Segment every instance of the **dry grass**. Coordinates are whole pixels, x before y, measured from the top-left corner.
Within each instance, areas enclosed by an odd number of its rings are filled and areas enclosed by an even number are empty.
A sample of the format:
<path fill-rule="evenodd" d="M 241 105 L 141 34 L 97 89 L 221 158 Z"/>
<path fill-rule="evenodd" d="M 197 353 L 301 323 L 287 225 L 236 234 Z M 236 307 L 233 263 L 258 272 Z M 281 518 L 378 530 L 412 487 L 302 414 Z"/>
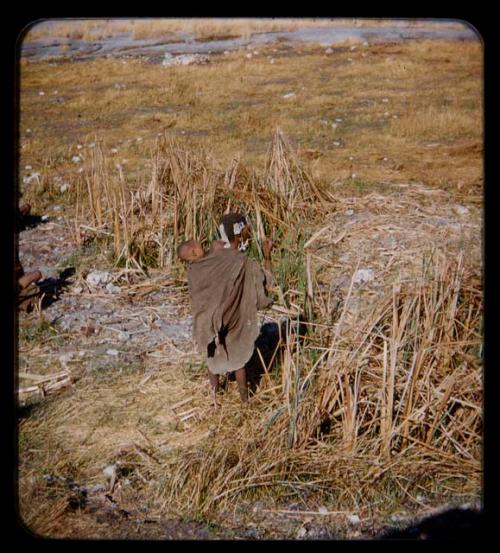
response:
<path fill-rule="evenodd" d="M 103 153 L 103 146 L 99 143 L 93 148 L 85 174 L 86 190 L 78 183 L 76 193 L 75 240 L 78 246 L 82 243 L 82 236 L 90 231 L 112 243 L 116 264 L 145 270 L 149 267 L 169 267 L 175 262 L 178 247 L 184 240 L 197 239 L 207 247 L 217 236 L 217 225 L 221 214 L 235 209 L 245 212 L 255 224 L 254 229 L 256 253 L 262 259 L 261 242 L 267 236 L 282 240 L 304 216 L 316 217 L 333 209 L 334 201 L 332 195 L 320 190 L 305 171 L 302 164 L 281 130 L 277 129 L 269 149 L 264 175 L 249 171 L 237 161 L 224 168 L 204 152 L 195 153 L 186 151 L 177 142 L 162 136 L 157 140 L 151 162 L 151 176 L 148 182 L 125 183 L 124 171 L 120 165 L 111 171 Z M 296 277 L 295 273 L 289 271 L 287 281 Z M 290 282 L 282 283 L 287 290 L 290 286 Z"/>
<path fill-rule="evenodd" d="M 424 42 L 339 50 L 332 59 L 316 48 L 301 47 L 301 56 L 289 56 L 286 48 L 268 54 L 277 57 L 271 77 L 266 56 L 247 61 L 239 52 L 208 66 L 168 68 L 168 72 L 138 61 L 97 60 L 78 64 L 22 64 L 21 168 L 29 164 L 42 175 L 22 188 L 36 209 L 63 202 L 76 244 L 93 236 L 112 248 L 115 263 L 132 270 L 172 272 L 176 245 L 188 237 L 208 243 L 214 238 L 215 222 L 226 209 L 245 209 L 254 224 L 253 256 L 260 258 L 259 242 L 268 235 L 279 244 L 273 258 L 275 305 L 285 313 L 308 314 L 309 333 L 303 344 L 290 339 L 279 356 L 279 365 L 268 367 L 256 396 L 244 410 L 231 386 L 219 411 L 212 410 L 201 355 L 170 343 L 145 355 L 140 368 L 83 373 L 70 390 L 49 399 L 20 423 L 20 496 L 23 518 L 33 530 L 50 535 L 96 535 L 90 508 L 74 512 L 67 487 L 44 484 L 43 474 L 56 474 L 89 484 L 106 483 L 102 470 L 113 463 L 123 469 L 112 497 L 135 518 L 180 515 L 234 522 L 238 505 L 263 500 L 272 513 L 287 512 L 289 501 L 296 501 L 307 514 L 326 504 L 332 524 L 341 525 L 349 513 L 381 523 L 403 506 L 411 511 L 430 505 L 480 496 L 482 451 L 482 294 L 479 216 L 482 169 L 481 49 L 478 43 Z M 364 288 L 353 281 L 357 268 L 372 267 L 377 286 Z M 37 91 L 65 95 L 64 107 L 43 102 Z M 21 352 L 36 358 L 45 354 L 33 339 Z M 55 175 L 71 182 L 66 197 L 58 192 Z M 466 205 L 468 214 L 459 220 L 455 210 Z M 82 71 L 88 76 L 84 87 L 78 79 Z M 344 287 L 334 284 L 339 277 L 348 279 Z M 293 90 L 297 97 L 282 98 Z M 77 153 L 81 163 L 70 162 Z"/>
<path fill-rule="evenodd" d="M 207 151 L 226 167 L 236 158 L 246 166 L 264 170 L 268 146 L 278 126 L 303 158 L 305 171 L 326 190 L 334 183 L 350 184 L 353 174 L 369 188 L 376 183 L 423 182 L 449 190 L 479 193 L 482 181 L 482 72 L 480 43 L 422 42 L 410 45 L 361 47 L 326 56 L 322 49 L 304 46 L 301 55 L 291 56 L 283 45 L 274 53 L 271 49 L 250 60 L 238 52 L 203 66 L 173 67 L 166 69 L 138 61 L 102 60 L 68 64 L 25 63 L 21 65 L 21 175 L 29 176 L 26 165 L 41 173 L 40 179 L 51 185 L 55 176 L 72 181 L 78 178 L 81 165 L 71 162 L 73 155 L 88 156 L 96 134 L 112 152 L 105 152 L 109 162 L 121 164 L 126 170 L 125 179 L 151 173 L 147 165 L 158 133 L 185 142 L 184 148 Z M 266 54 L 273 56 L 277 61 L 271 66 Z M 44 193 L 38 193 L 37 202 L 43 201 Z M 26 194 L 34 193 L 33 187 L 26 187 Z"/>
<path fill-rule="evenodd" d="M 461 465 L 461 473 L 475 481 L 481 468 L 482 396 L 482 372 L 477 360 L 482 312 L 481 294 L 477 276 L 465 270 L 461 259 L 456 264 L 442 258 L 428 266 L 417 281 L 394 291 L 385 304 L 380 301 L 358 327 L 343 326 L 341 316 L 337 327 L 316 328 L 311 342 L 302 348 L 289 347 L 285 350 L 278 380 L 264 386 L 255 401 L 258 405 L 243 424 L 227 421 L 204 443 L 198 444 L 170 466 L 172 483 L 166 491 L 167 504 L 173 502 L 179 510 L 193 512 L 229 509 L 235 500 L 272 493 L 285 486 L 299 494 L 310 485 L 334 496 L 335 482 L 352 490 L 361 505 L 349 500 L 336 507 L 349 512 L 369 507 L 363 492 L 376 472 L 420 456 L 452 471 Z M 358 465 L 355 473 L 346 475 L 343 459 L 355 459 Z M 420 479 L 406 488 L 416 494 L 419 486 L 426 488 Z M 342 468 L 332 474 L 332 469 L 339 461 Z"/>
<path fill-rule="evenodd" d="M 379 27 L 409 26 L 414 28 L 425 27 L 430 25 L 448 29 L 463 29 L 463 23 L 456 21 L 403 20 L 385 19 L 295 18 L 177 18 L 105 19 L 71 19 L 47 20 L 51 23 L 40 21 L 31 28 L 25 40 L 34 40 L 50 37 L 61 37 L 91 41 L 113 36 L 120 33 L 130 33 L 135 40 L 158 38 L 178 39 L 179 35 L 191 35 L 200 40 L 236 37 L 249 38 L 253 33 L 288 31 L 300 28 L 316 28 L 336 26 Z"/>
<path fill-rule="evenodd" d="M 272 370 L 247 409 L 242 410 L 231 388 L 218 412 L 212 410 L 205 378 L 168 348 L 153 353 L 145 373 L 106 376 L 84 375 L 73 392 L 43 405 L 37 416 L 25 420 L 21 427 L 21 505 L 27 524 L 36 531 L 49 533 L 62 505 L 48 498 L 50 507 L 41 512 L 28 478 L 38 482 L 42 474 L 64 475 L 90 484 L 103 482 L 102 469 L 116 463 L 131 485 L 120 484 L 114 495 L 120 506 L 140 517 L 137 499 L 151 516 L 178 515 L 226 518 L 238 502 L 264 500 L 279 510 L 290 498 L 300 500 L 304 511 L 313 511 L 325 504 L 341 518 L 354 513 L 366 518 L 375 504 L 378 515 L 390 513 L 402 502 L 416 509 L 424 496 L 430 503 L 475 495 L 481 475 L 482 375 L 480 364 L 482 301 L 478 275 L 462 262 L 439 257 L 429 262 L 417 279 L 380 298 L 359 325 L 345 324 L 349 293 L 337 325 L 320 325 L 327 313 L 322 313 L 304 345 L 296 345 L 292 339 L 283 352 L 279 370 Z M 62 490 L 52 489 L 52 498 L 70 497 Z M 154 369 L 158 356 L 162 358 L 162 370 Z"/>

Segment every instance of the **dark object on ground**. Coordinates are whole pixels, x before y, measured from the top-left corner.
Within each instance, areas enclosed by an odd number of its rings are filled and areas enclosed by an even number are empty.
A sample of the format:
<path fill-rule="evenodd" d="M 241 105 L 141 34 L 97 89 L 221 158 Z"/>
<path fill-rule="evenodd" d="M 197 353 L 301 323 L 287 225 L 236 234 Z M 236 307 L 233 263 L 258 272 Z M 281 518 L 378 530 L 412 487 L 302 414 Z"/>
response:
<path fill-rule="evenodd" d="M 292 342 L 298 337 L 302 343 L 307 332 L 307 326 L 304 318 L 300 317 L 298 321 L 294 320 L 286 319 L 279 325 L 274 322 L 269 322 L 262 325 L 260 333 L 255 342 L 255 348 L 252 356 L 245 366 L 247 373 L 247 379 L 249 383 L 251 392 L 255 392 L 261 378 L 264 373 L 263 361 L 269 370 L 274 362 L 279 361 L 281 349 L 285 347 L 287 337 Z"/>
<path fill-rule="evenodd" d="M 19 289 L 17 302 L 18 308 L 27 312 L 32 312 L 36 302 L 41 300 L 40 308 L 44 309 L 58 299 L 60 294 L 69 284 L 68 280 L 75 272 L 75 268 L 67 268 L 59 273 L 58 277 L 49 277 L 43 280 L 39 280 L 42 274 L 38 271 L 25 274 L 19 278 L 18 283 L 26 276 L 31 275 L 31 279 L 26 287 Z M 39 277 L 33 280 L 35 276 Z"/>
<path fill-rule="evenodd" d="M 25 272 L 18 256 L 16 257 L 15 274 L 15 279 L 17 286 L 17 307 L 22 310 L 29 311 L 33 309 L 34 302 L 39 295 L 39 290 L 35 284 L 38 281 L 42 278 L 41 272 L 37 270 L 33 271 Z"/>
<path fill-rule="evenodd" d="M 18 207 L 16 221 L 17 232 L 20 232 L 29 228 L 33 228 L 42 223 L 47 221 L 40 216 L 31 214 L 31 208 L 30 204 L 24 204 Z"/>
<path fill-rule="evenodd" d="M 471 509 L 465 509 L 455 508 L 424 519 L 417 524 L 404 529 L 398 529 L 390 530 L 378 538 L 384 540 L 449 540 L 478 539 L 482 535 L 484 530 L 483 519 L 483 514 L 479 511 Z"/>

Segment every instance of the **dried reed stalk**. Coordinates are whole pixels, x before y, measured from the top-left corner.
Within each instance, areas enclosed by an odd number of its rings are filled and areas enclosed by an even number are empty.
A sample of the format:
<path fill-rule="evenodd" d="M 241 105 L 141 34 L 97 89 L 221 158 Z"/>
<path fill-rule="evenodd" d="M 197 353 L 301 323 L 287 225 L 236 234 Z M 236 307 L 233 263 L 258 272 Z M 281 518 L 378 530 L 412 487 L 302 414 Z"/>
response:
<path fill-rule="evenodd" d="M 347 480 L 362 489 L 362 496 L 353 499 L 353 503 L 368 501 L 375 478 L 382 479 L 389 469 L 405 474 L 424 459 L 427 477 L 432 471 L 430 458 L 436 471 L 463 471 L 475 478 L 481 468 L 481 363 L 478 354 L 481 341 L 480 324 L 482 313 L 481 290 L 471 284 L 475 281 L 474 273 L 459 259 L 435 258 L 415 283 L 402 283 L 379 301 L 358 327 L 350 328 L 347 322 L 338 330 L 327 325 L 315 327 L 314 346 L 302 347 L 289 337 L 283 350 L 279 375 L 270 375 L 278 386 L 244 424 L 234 425 L 226 422 L 209 441 L 202 442 L 170 465 L 172 484 L 169 488 L 168 500 L 184 511 L 205 512 L 226 508 L 238 498 L 259 496 L 283 486 L 297 493 L 311 482 L 332 493 Z M 329 428 L 324 437 L 322 428 L 327 421 Z M 310 356 L 313 351 L 322 352 L 319 356 Z"/>

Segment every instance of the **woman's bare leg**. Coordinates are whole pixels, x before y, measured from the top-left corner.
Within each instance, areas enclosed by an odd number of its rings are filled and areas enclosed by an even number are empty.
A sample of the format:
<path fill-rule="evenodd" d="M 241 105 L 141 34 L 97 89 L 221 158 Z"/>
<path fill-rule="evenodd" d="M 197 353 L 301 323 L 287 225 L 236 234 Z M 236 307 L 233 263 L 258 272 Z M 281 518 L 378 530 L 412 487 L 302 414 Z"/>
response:
<path fill-rule="evenodd" d="M 220 404 L 217 403 L 216 395 L 219 389 L 219 376 L 218 374 L 214 374 L 209 370 L 208 369 L 208 373 L 212 394 L 213 400 L 216 407 Z"/>
<path fill-rule="evenodd" d="M 241 400 L 246 403 L 248 399 L 248 387 L 246 377 L 246 371 L 244 367 L 243 367 L 235 371 L 235 375 Z"/>

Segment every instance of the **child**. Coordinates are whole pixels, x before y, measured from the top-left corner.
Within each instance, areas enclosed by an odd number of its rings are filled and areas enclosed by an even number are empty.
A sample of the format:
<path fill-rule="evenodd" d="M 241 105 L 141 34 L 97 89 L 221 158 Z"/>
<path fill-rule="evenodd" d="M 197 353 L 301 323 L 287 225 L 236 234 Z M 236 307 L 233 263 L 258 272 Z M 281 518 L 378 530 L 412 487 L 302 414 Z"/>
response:
<path fill-rule="evenodd" d="M 197 260 L 202 258 L 204 256 L 204 252 L 200 242 L 196 240 L 190 240 L 181 244 L 178 249 L 178 256 L 183 260 L 190 263 Z"/>

